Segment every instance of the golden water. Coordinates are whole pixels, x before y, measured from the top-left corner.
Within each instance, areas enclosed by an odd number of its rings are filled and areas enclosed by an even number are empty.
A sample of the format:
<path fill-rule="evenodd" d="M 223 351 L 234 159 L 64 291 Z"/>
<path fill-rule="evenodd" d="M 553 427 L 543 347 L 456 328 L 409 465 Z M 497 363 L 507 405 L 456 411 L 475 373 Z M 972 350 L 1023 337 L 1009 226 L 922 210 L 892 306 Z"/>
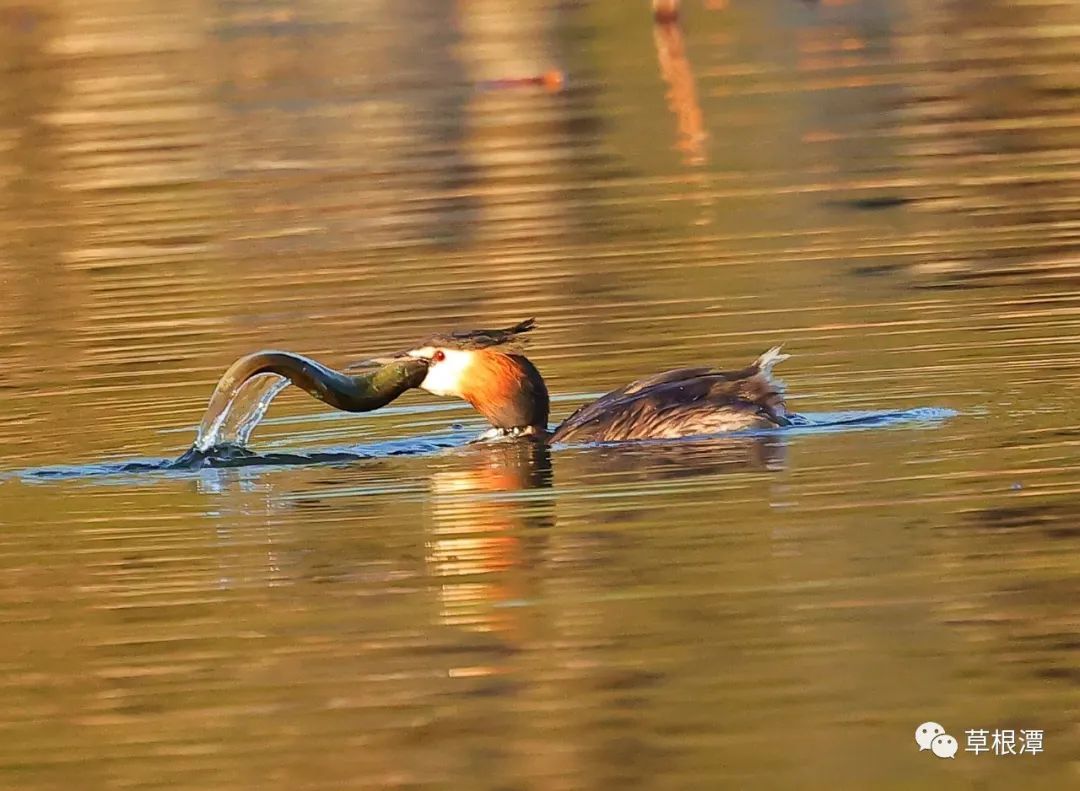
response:
<path fill-rule="evenodd" d="M 654 27 L 646 2 L 537 2 L 0 0 L 0 468 L 0 788 L 752 788 L 1071 787 L 1080 771 L 1078 636 L 1080 589 L 1080 359 L 1080 13 L 1071 1 L 688 0 L 682 26 Z M 215 379 L 241 353 L 283 347 L 337 365 L 400 347 L 433 330 L 509 322 L 532 314 L 539 320 L 529 352 L 548 379 L 558 420 L 588 395 L 678 363 L 742 364 L 778 341 L 794 356 L 782 368 L 796 412 L 937 407 L 959 412 L 944 423 L 630 449 L 462 446 L 483 424 L 463 405 L 413 393 L 374 415 L 333 414 L 301 393 L 284 392 L 253 439 L 261 452 L 345 450 L 371 457 L 337 465 L 95 475 L 105 462 L 173 458 L 189 445 Z M 964 744 L 965 728 L 1044 729 L 1043 755 L 935 757 L 918 752 L 912 733 L 923 720 L 938 720 Z M 566 74 L 563 87 L 495 83 L 556 70 Z"/>

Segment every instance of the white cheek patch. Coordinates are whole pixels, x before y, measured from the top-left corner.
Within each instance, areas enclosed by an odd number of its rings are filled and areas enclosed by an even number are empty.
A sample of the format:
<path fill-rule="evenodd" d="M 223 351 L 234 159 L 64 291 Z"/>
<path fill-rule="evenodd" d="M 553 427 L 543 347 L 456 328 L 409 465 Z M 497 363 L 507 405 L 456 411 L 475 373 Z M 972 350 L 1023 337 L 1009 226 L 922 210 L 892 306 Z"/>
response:
<path fill-rule="evenodd" d="M 433 394 L 443 396 L 461 396 L 463 389 L 463 385 L 466 373 L 471 361 L 471 354 L 466 351 L 447 349 L 440 349 L 445 356 L 443 360 L 431 364 L 427 374 L 419 387 Z M 419 357 L 430 359 L 436 350 L 429 346 L 409 352 L 410 356 Z"/>

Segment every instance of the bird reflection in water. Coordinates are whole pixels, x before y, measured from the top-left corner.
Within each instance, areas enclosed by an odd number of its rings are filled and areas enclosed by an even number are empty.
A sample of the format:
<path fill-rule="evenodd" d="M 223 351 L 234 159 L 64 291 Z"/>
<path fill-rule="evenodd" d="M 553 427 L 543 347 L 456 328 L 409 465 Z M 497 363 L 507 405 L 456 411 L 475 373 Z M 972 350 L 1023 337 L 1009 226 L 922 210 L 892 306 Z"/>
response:
<path fill-rule="evenodd" d="M 602 467 L 605 473 L 616 473 L 623 476 L 622 481 L 640 481 L 671 480 L 711 475 L 777 471 L 783 469 L 786 456 L 782 437 L 771 435 L 671 440 L 630 444 L 621 443 L 595 449 L 589 464 Z"/>
<path fill-rule="evenodd" d="M 482 632 L 513 633 L 515 606 L 528 601 L 527 571 L 539 562 L 549 529 L 554 526 L 554 502 L 551 496 L 522 496 L 522 492 L 551 490 L 553 481 L 550 449 L 546 444 L 528 440 L 470 444 L 453 454 L 453 460 L 465 464 L 435 471 L 431 477 L 431 527 L 425 553 L 429 575 L 438 582 L 440 623 Z"/>
<path fill-rule="evenodd" d="M 553 533 L 556 523 L 556 495 L 551 450 L 544 442 L 520 440 L 473 443 L 452 454 L 453 466 L 433 472 L 430 485 L 430 527 L 425 552 L 428 573 L 438 586 L 440 624 L 493 634 L 512 640 L 525 637 L 518 616 L 533 598 L 534 570 L 554 564 L 590 565 L 605 548 Z M 721 474 L 776 471 L 784 466 L 784 445 L 780 436 L 764 435 L 600 446 L 584 449 L 560 460 L 568 478 L 579 480 L 597 472 L 619 475 L 622 482 L 670 480 Z"/>

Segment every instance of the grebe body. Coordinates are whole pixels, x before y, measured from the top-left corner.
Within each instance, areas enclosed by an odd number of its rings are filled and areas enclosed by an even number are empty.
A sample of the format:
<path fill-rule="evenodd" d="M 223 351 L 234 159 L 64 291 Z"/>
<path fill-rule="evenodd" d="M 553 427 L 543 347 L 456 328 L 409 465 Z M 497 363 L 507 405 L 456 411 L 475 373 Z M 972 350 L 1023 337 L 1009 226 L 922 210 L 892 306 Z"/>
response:
<path fill-rule="evenodd" d="M 709 367 L 673 369 L 633 382 L 579 408 L 552 432 L 548 427 L 549 399 L 547 388 L 538 370 L 517 348 L 518 337 L 532 329 L 535 321 L 530 319 L 505 329 L 464 331 L 433 336 L 389 359 L 408 358 L 427 361 L 429 367 L 418 387 L 436 395 L 461 397 L 474 406 L 500 433 L 530 436 L 553 442 L 576 441 L 615 441 L 683 437 L 719 433 L 751 428 L 773 428 L 790 424 L 781 387 L 771 378 L 772 367 L 788 357 L 775 346 L 744 369 L 726 372 Z"/>
<path fill-rule="evenodd" d="M 616 441 L 640 439 L 674 438 L 721 433 L 752 428 L 770 428 L 788 425 L 783 395 L 771 376 L 771 367 L 787 357 L 776 347 L 761 355 L 752 365 L 739 371 L 725 372 L 706 367 L 669 370 L 631 383 L 581 407 L 569 416 L 552 434 L 551 441 Z"/>

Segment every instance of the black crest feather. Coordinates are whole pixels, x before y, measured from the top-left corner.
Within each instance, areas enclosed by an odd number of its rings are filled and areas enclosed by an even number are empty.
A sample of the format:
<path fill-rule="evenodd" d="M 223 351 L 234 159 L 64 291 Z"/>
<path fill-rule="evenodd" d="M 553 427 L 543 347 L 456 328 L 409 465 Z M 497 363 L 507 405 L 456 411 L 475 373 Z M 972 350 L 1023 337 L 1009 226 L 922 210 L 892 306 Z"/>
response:
<path fill-rule="evenodd" d="M 449 333 L 433 335 L 418 344 L 418 347 L 431 346 L 467 350 L 472 350 L 517 343 L 520 335 L 530 331 L 535 327 L 535 318 L 530 317 L 509 327 L 497 329 L 477 329 L 453 331 Z"/>

